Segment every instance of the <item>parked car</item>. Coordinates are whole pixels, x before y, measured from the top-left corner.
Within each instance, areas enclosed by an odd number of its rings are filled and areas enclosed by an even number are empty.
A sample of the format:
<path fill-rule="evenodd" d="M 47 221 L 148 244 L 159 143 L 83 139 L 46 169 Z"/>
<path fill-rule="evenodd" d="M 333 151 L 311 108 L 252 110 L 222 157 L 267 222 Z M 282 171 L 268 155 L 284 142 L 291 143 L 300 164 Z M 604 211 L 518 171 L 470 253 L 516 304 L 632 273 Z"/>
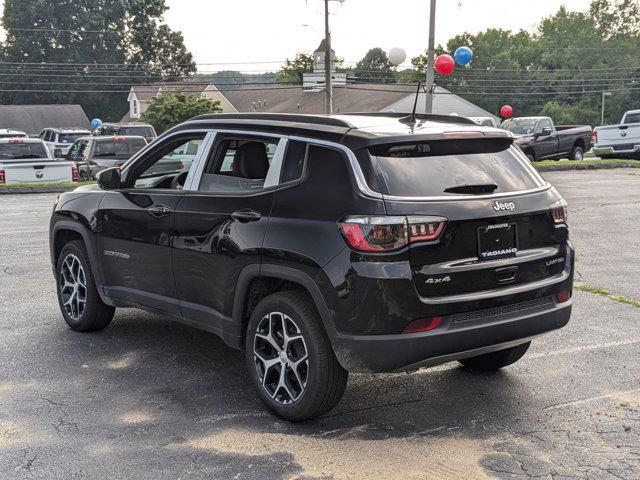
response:
<path fill-rule="evenodd" d="M 499 127 L 511 132 L 518 137 L 514 143 L 533 161 L 551 159 L 569 158 L 571 160 L 583 160 L 585 152 L 591 148 L 591 136 L 592 128 L 587 125 L 569 125 L 555 126 L 551 118 L 547 117 L 516 117 L 504 121 Z"/>
<path fill-rule="evenodd" d="M 80 181 L 84 181 L 94 179 L 97 173 L 107 168 L 120 167 L 136 153 L 147 145 L 146 140 L 142 137 L 95 137 L 92 136 L 79 138 L 70 148 L 67 154 L 63 155 L 61 151 L 56 150 L 55 156 L 64 158 L 67 160 L 75 162 L 78 168 Z"/>
<path fill-rule="evenodd" d="M 640 159 L 640 110 L 632 110 L 625 113 L 619 125 L 601 126 L 594 129 L 593 135 L 594 153 L 603 158 L 627 157 L 636 159 Z"/>
<path fill-rule="evenodd" d="M 39 138 L 43 140 L 51 152 L 53 153 L 57 151 L 62 156 L 66 155 L 74 142 L 78 139 L 85 136 L 91 135 L 91 132 L 85 129 L 74 129 L 52 128 L 46 128 L 40 133 Z"/>
<path fill-rule="evenodd" d="M 24 132 L 19 130 L 7 129 L 0 129 L 0 139 L 11 138 L 28 138 L 28 134 Z"/>
<path fill-rule="evenodd" d="M 493 117 L 468 117 L 469 119 L 473 121 L 477 124 L 482 126 L 493 127 L 497 127 L 499 126 L 499 122 Z"/>
<path fill-rule="evenodd" d="M 39 139 L 19 138 L 0 138 L 0 184 L 38 183 L 43 182 L 57 183 L 77 181 L 78 177 L 77 168 L 73 162 L 58 162 L 54 160 L 43 141 Z"/>
<path fill-rule="evenodd" d="M 72 330 L 97 331 L 109 325 L 116 307 L 137 307 L 169 315 L 181 322 L 219 335 L 230 347 L 243 350 L 250 379 L 264 404 L 282 418 L 298 422 L 327 412 L 341 399 L 350 372 L 401 372 L 457 360 L 470 369 L 494 371 L 520 360 L 537 336 L 564 326 L 570 319 L 574 258 L 566 221 L 566 202 L 533 168 L 506 131 L 479 126 L 461 117 L 416 115 L 412 120 L 400 114 L 376 114 L 317 116 L 278 114 L 225 114 L 201 116 L 176 127 L 135 156 L 123 168 L 100 171 L 96 183 L 61 195 L 52 215 L 50 234 L 51 256 L 62 315 Z M 172 172 L 156 167 L 191 141 L 199 145 L 189 169 Z"/>
<path fill-rule="evenodd" d="M 158 137 L 152 125 L 139 123 L 103 123 L 94 130 L 93 134 L 97 136 L 142 136 L 149 143 Z"/>

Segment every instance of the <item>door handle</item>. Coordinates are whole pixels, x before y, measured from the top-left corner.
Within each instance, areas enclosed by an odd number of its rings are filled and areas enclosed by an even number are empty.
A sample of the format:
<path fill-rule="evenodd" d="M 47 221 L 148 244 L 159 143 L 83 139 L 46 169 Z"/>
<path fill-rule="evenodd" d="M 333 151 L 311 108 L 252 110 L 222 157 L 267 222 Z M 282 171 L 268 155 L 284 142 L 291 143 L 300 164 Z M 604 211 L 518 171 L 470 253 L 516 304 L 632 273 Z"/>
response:
<path fill-rule="evenodd" d="M 231 216 L 232 218 L 240 222 L 244 223 L 257 221 L 261 219 L 261 214 L 258 212 L 250 210 L 240 210 L 232 213 Z"/>
<path fill-rule="evenodd" d="M 166 206 L 162 205 L 154 205 L 156 206 L 149 207 L 147 210 L 150 214 L 156 217 L 160 217 L 165 216 L 171 213 L 172 209 Z"/>

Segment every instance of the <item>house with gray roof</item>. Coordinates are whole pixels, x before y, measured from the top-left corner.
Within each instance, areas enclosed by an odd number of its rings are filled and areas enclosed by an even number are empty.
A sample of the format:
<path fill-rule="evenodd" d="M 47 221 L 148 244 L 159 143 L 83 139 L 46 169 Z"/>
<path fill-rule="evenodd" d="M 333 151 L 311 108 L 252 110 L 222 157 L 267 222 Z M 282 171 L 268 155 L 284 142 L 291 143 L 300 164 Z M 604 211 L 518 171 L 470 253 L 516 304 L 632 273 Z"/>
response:
<path fill-rule="evenodd" d="M 86 114 L 80 105 L 53 104 L 51 105 L 0 105 L 0 129 L 10 128 L 23 131 L 30 135 L 38 135 L 44 128 L 72 128 L 91 129 L 90 122 Z"/>

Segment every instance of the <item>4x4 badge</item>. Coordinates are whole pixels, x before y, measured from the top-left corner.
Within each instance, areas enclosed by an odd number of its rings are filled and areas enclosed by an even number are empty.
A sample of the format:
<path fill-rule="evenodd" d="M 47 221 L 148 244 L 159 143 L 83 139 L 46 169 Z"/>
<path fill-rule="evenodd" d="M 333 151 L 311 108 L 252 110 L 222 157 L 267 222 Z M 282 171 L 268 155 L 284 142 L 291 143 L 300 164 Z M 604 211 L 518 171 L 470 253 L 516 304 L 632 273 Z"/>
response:
<path fill-rule="evenodd" d="M 513 202 L 502 202 L 494 201 L 493 204 L 493 209 L 498 212 L 503 211 L 507 211 L 514 212 L 515 210 L 515 203 Z"/>

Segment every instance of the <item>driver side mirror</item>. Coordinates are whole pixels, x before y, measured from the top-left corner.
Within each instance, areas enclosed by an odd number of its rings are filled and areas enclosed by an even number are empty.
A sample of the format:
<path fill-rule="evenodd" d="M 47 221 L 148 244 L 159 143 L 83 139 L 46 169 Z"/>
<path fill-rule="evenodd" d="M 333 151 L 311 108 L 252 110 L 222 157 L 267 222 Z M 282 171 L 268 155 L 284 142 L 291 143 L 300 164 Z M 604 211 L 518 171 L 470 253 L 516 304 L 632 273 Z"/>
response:
<path fill-rule="evenodd" d="M 547 136 L 551 135 L 551 128 L 546 127 L 548 128 L 543 128 L 541 132 L 540 131 L 540 136 Z"/>
<path fill-rule="evenodd" d="M 121 184 L 121 170 L 116 167 L 108 168 L 97 173 L 96 176 L 96 180 L 99 187 L 105 190 L 113 190 L 119 188 Z"/>

